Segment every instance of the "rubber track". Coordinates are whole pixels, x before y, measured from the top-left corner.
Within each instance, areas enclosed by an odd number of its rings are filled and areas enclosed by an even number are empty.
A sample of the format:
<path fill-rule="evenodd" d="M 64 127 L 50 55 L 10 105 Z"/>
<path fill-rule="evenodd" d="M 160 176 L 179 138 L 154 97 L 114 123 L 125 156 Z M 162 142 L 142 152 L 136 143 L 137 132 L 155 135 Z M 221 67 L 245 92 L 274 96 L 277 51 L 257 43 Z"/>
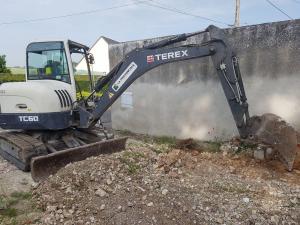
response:
<path fill-rule="evenodd" d="M 38 148 L 43 147 L 43 143 L 40 141 L 28 135 L 22 133 L 14 132 L 0 132 L 0 139 L 4 140 L 11 145 L 16 149 L 12 152 L 8 152 L 1 149 L 0 150 L 1 151 L 5 153 L 1 154 L 4 158 L 16 165 L 16 166 L 22 170 L 27 171 L 30 169 L 30 161 L 32 156 L 40 155 L 40 150 L 39 152 Z"/>

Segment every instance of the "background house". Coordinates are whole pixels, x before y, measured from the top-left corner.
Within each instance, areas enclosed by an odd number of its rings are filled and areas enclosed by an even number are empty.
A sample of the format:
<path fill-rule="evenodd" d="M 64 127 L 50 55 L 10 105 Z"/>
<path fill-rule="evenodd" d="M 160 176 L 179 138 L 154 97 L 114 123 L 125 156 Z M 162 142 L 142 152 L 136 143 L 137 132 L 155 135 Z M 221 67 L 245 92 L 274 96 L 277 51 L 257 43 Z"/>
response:
<path fill-rule="evenodd" d="M 91 66 L 92 74 L 97 75 L 101 75 L 105 76 L 110 70 L 109 55 L 109 45 L 115 44 L 118 43 L 118 42 L 103 36 L 101 36 L 90 48 L 89 52 L 93 54 L 95 61 L 95 63 Z M 112 124 L 111 115 L 111 111 L 110 109 L 105 112 L 101 118 L 101 120 L 105 127 L 106 127 L 111 130 Z M 86 62 L 84 58 L 82 58 L 77 65 L 75 69 L 76 69 L 76 74 L 83 74 L 83 75 L 87 74 L 87 67 Z"/>
<path fill-rule="evenodd" d="M 92 69 L 93 74 L 96 74 L 105 75 L 110 71 L 109 54 L 109 45 L 115 44 L 118 43 L 118 42 L 103 36 L 99 37 L 96 42 L 90 47 L 90 51 L 88 52 L 92 53 L 95 59 L 95 64 L 93 64 L 91 69 Z M 87 74 L 87 67 L 86 63 L 84 59 L 81 59 L 77 65 L 76 68 L 77 74 Z"/>

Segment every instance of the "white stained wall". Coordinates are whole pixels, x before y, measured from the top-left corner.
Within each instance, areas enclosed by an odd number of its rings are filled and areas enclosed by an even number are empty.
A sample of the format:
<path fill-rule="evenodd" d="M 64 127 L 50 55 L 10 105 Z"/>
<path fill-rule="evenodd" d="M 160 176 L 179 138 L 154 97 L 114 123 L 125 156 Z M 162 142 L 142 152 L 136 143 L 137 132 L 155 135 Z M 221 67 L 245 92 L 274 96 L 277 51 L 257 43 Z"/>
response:
<path fill-rule="evenodd" d="M 105 37 L 100 37 L 91 48 L 90 53 L 92 53 L 95 59 L 95 64 L 93 64 L 91 68 L 93 72 L 102 74 L 106 74 L 110 71 L 109 56 L 109 49 L 108 51 L 109 44 L 116 43 L 118 42 L 112 40 Z M 87 67 L 86 62 L 83 58 L 79 63 L 76 68 L 77 71 L 87 71 Z"/>

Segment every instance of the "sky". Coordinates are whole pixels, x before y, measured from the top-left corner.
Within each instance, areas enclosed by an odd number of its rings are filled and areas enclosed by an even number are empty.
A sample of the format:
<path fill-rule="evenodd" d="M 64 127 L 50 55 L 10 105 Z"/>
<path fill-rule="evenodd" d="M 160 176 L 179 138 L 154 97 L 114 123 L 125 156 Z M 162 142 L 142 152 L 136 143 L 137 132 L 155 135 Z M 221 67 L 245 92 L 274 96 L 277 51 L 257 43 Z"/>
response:
<path fill-rule="evenodd" d="M 28 43 L 35 41 L 60 40 L 70 39 L 90 46 L 101 36 L 105 36 L 118 41 L 124 41 L 135 40 L 181 33 L 198 31 L 205 29 L 208 25 L 213 24 L 225 28 L 234 23 L 235 0 L 25 0 L 0 0 L 1 9 L 0 20 L 0 55 L 5 54 L 7 58 L 7 66 L 25 66 L 25 50 Z M 264 0 L 241 0 L 241 26 L 261 23 L 288 20 L 289 18 L 277 10 Z M 272 0 L 272 2 L 278 6 L 294 19 L 300 18 L 300 0 Z M 71 14 L 76 14 L 70 17 L 47 19 L 23 23 L 22 21 L 34 20 L 42 18 L 57 17 Z M 205 17 L 216 21 L 215 22 L 204 19 L 200 17 Z M 179 13 L 173 11 L 184 11 L 184 15 Z M 80 13 L 89 11 L 91 13 Z M 185 14 L 192 14 L 193 16 Z"/>

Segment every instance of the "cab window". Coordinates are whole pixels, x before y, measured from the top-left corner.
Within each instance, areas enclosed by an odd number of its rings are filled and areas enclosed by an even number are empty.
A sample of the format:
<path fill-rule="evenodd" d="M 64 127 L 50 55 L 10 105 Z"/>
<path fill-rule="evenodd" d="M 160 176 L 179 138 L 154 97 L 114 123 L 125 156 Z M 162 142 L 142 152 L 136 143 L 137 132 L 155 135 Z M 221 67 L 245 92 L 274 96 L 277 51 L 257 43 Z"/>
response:
<path fill-rule="evenodd" d="M 67 60 L 64 48 L 63 47 L 63 43 L 58 42 L 58 44 L 52 43 L 48 43 L 34 43 L 28 46 L 27 53 L 27 68 L 28 80 L 39 80 L 48 79 L 62 81 L 70 84 L 70 77 Z"/>

